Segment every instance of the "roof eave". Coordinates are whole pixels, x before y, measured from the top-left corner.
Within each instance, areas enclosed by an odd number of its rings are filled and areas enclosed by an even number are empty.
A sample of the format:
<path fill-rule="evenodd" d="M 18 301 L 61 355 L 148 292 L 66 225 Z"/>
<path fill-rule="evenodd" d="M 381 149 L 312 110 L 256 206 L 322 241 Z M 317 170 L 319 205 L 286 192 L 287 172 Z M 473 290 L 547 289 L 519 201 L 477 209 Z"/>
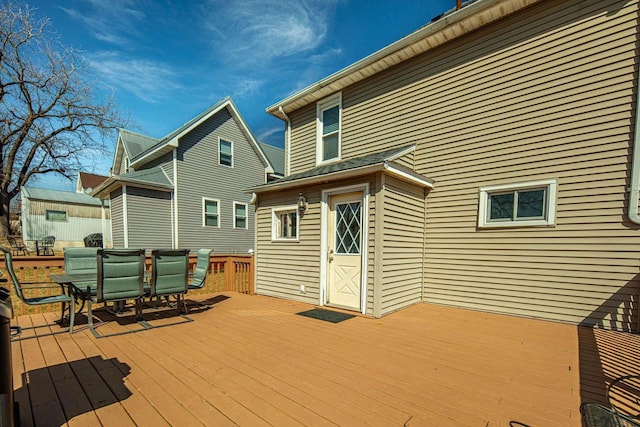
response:
<path fill-rule="evenodd" d="M 408 173 L 401 168 L 385 161 L 379 163 L 346 170 L 329 173 L 322 175 L 317 175 L 280 183 L 276 182 L 271 184 L 267 184 L 244 190 L 245 193 L 260 193 L 283 190 L 300 187 L 308 185 L 323 183 L 362 176 L 382 171 L 394 176 L 404 181 L 426 188 L 433 189 L 433 181 L 414 174 Z"/>
<path fill-rule="evenodd" d="M 141 188 L 160 191 L 169 192 L 173 191 L 173 187 L 167 185 L 150 183 L 150 182 L 132 179 L 124 179 L 120 177 L 111 177 L 93 190 L 90 195 L 102 199 L 106 199 L 114 189 L 118 188 L 125 185 L 132 185 L 137 188 Z"/>
<path fill-rule="evenodd" d="M 285 115 L 301 107 L 345 88 L 355 83 L 434 48 L 478 29 L 519 10 L 542 0 L 480 0 L 464 7 L 442 18 L 423 27 L 392 44 L 286 98 L 270 106 L 265 110 L 270 114 L 286 121 Z"/>

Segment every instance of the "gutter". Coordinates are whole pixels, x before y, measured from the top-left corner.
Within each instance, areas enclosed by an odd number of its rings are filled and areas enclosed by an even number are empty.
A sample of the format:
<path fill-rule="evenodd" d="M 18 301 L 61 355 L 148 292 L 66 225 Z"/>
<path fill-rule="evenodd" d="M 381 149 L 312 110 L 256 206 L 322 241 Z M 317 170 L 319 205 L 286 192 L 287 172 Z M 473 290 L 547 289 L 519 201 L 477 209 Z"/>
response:
<path fill-rule="evenodd" d="M 291 121 L 287 114 L 284 111 L 281 105 L 277 108 L 287 123 L 287 132 L 286 145 L 285 149 L 286 155 L 285 176 L 290 175 L 290 162 L 291 140 Z"/>
<path fill-rule="evenodd" d="M 640 182 L 640 71 L 637 77 L 636 98 L 635 127 L 634 131 L 631 172 L 628 211 L 628 217 L 631 222 L 640 225 L 640 217 L 638 214 Z"/>

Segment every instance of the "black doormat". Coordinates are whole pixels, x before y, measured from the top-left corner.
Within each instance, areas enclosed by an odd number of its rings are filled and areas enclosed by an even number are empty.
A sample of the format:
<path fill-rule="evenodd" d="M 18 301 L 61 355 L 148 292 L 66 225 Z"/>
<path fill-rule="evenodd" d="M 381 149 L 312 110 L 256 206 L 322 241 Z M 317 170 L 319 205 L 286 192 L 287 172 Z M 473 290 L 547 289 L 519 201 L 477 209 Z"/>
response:
<path fill-rule="evenodd" d="M 351 318 L 355 317 L 355 315 L 338 312 L 322 309 L 312 309 L 307 311 L 296 313 L 298 315 L 304 316 L 333 323 L 338 323 Z"/>

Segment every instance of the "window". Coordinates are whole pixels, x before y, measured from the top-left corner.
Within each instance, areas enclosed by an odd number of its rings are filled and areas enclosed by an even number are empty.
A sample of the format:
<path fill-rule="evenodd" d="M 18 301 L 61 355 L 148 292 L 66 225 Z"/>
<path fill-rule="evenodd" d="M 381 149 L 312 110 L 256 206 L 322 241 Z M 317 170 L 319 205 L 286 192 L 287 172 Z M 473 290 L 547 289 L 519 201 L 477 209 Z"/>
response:
<path fill-rule="evenodd" d="M 247 210 L 247 205 L 242 203 L 238 203 L 234 202 L 234 228 L 248 229 Z"/>
<path fill-rule="evenodd" d="M 46 210 L 45 215 L 45 219 L 48 221 L 67 221 L 67 213 L 66 211 L 56 210 Z"/>
<path fill-rule="evenodd" d="M 547 226 L 555 226 L 556 180 L 550 180 L 518 184 L 512 184 L 480 188 L 480 197 L 478 226 L 483 228 L 494 227 Z"/>
<path fill-rule="evenodd" d="M 219 200 L 203 198 L 203 227 L 207 226 L 212 227 L 220 227 L 220 205 Z"/>
<path fill-rule="evenodd" d="M 340 160 L 341 152 L 341 95 L 339 94 L 326 100 L 319 102 L 317 106 L 317 146 L 316 150 L 317 160 L 317 164 L 333 160 Z"/>
<path fill-rule="evenodd" d="M 231 142 L 220 139 L 219 142 L 219 164 L 231 167 L 233 167 L 233 143 Z"/>
<path fill-rule="evenodd" d="M 272 240 L 291 240 L 298 241 L 298 229 L 297 206 L 290 206 L 279 209 L 272 210 Z"/>

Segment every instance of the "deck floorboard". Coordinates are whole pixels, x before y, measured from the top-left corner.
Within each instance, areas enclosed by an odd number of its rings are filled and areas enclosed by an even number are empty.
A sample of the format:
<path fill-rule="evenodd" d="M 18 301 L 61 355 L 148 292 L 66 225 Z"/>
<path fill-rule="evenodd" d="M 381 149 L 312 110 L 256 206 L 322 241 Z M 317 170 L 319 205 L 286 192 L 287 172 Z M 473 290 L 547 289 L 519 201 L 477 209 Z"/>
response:
<path fill-rule="evenodd" d="M 79 316 L 75 334 L 46 334 L 61 330 L 59 325 L 23 331 L 22 340 L 12 342 L 14 388 L 22 426 L 75 425 L 90 426 L 181 425 L 301 426 L 509 426 L 511 421 L 530 426 L 581 426 L 579 405 L 586 400 L 609 404 L 607 388 L 617 377 L 640 374 L 640 336 L 630 334 L 425 304 L 420 304 L 379 319 L 358 316 L 337 324 L 295 315 L 312 307 L 306 304 L 260 296 L 227 293 L 201 297 L 212 306 L 191 311 L 192 322 L 98 339 L 87 329 L 85 316 Z M 633 416 L 640 416 L 638 381 L 622 383 L 612 403 Z M 116 320 L 99 309 L 96 314 L 105 321 L 97 327 L 104 334 L 123 332 L 141 327 L 128 316 Z M 14 321 L 22 327 L 54 322 L 56 314 L 21 316 Z M 155 326 L 180 319 L 169 312 L 168 317 L 149 318 Z"/>

